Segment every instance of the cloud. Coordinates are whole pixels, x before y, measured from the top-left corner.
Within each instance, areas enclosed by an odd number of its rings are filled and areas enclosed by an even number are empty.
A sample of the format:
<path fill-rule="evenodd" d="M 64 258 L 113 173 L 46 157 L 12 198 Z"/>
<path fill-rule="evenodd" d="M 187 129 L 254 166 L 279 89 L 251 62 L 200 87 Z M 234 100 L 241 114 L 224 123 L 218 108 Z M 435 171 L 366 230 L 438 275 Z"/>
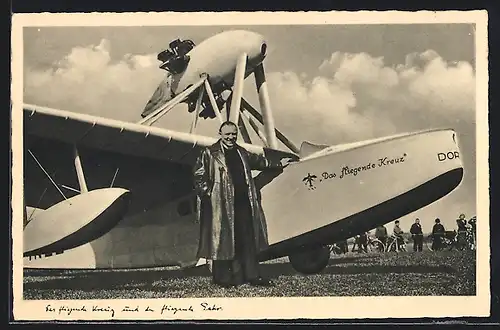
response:
<path fill-rule="evenodd" d="M 97 45 L 92 45 L 88 47 L 76 47 L 66 56 L 48 69 L 42 69 L 29 67 L 25 69 L 24 81 L 25 85 L 25 102 L 39 104 L 62 109 L 130 121 L 138 120 L 140 113 L 162 77 L 162 73 L 156 65 L 156 55 L 135 55 L 127 54 L 119 61 L 111 61 L 111 45 L 107 40 L 103 40 Z"/>
<path fill-rule="evenodd" d="M 473 113 L 475 106 L 475 79 L 472 67 L 468 62 L 460 62 L 456 64 L 448 64 L 441 57 L 437 57 L 428 62 L 423 71 L 417 71 L 412 68 L 403 70 L 402 73 L 408 80 L 408 89 L 413 99 L 418 100 L 425 101 L 424 103 L 437 110 L 441 110 L 458 115 L 470 114 Z"/>
<path fill-rule="evenodd" d="M 405 63 L 393 67 L 385 66 L 383 57 L 374 57 L 366 53 L 349 53 L 335 52 L 319 66 L 317 75 L 289 72 L 268 72 L 269 90 L 277 124 L 298 143 L 305 140 L 321 143 L 339 143 L 396 133 L 403 131 L 441 126 L 455 126 L 458 121 L 470 121 L 474 113 L 475 77 L 471 65 L 465 62 L 448 63 L 431 49 L 422 53 L 413 53 L 406 56 Z M 112 60 L 110 42 L 103 39 L 99 44 L 86 47 L 75 47 L 63 58 L 48 69 L 29 67 L 25 69 L 25 102 L 32 103 L 129 121 L 136 120 L 164 74 L 157 66 L 156 54 L 128 54 L 118 60 Z M 186 114 L 175 114 L 183 117 L 181 130 L 189 123 Z M 258 99 L 254 95 L 252 104 Z M 171 128 L 175 128 L 170 119 Z"/>
<path fill-rule="evenodd" d="M 290 129 L 298 124 L 301 128 L 298 139 L 319 140 L 323 143 L 338 143 L 414 130 L 441 127 L 455 127 L 463 122 L 473 123 L 475 104 L 475 79 L 473 69 L 468 62 L 448 63 L 434 51 L 429 50 L 422 53 L 409 54 L 404 64 L 392 67 L 384 65 L 383 57 L 373 57 L 365 53 L 354 54 L 335 52 L 319 66 L 317 76 L 309 80 L 302 76 L 292 72 L 276 73 L 269 74 L 269 90 L 278 121 Z"/>
<path fill-rule="evenodd" d="M 30 67 L 24 69 L 24 102 L 103 117 L 133 122 L 137 122 L 141 119 L 140 115 L 148 101 L 166 73 L 159 69 L 156 54 L 127 54 L 118 60 L 112 60 L 112 49 L 109 41 L 104 39 L 97 45 L 73 48 L 69 54 L 59 61 L 54 62 L 51 68 L 45 69 Z M 188 113 L 186 104 L 180 104 L 159 120 L 155 125 L 176 130 L 189 131 L 193 117 Z M 207 120 L 199 119 L 196 133 L 213 136 L 217 135 L 216 124 Z"/>
<path fill-rule="evenodd" d="M 281 127 L 284 132 L 290 132 L 296 142 L 312 138 L 314 142 L 324 143 L 329 140 L 346 138 L 351 139 L 367 136 L 364 132 L 371 129 L 371 123 L 362 116 L 354 113 L 349 110 L 356 106 L 356 97 L 351 90 L 333 82 L 329 78 L 317 77 L 308 82 L 292 72 L 284 73 L 271 73 L 268 78 L 271 102 L 272 102 L 277 124 Z M 312 131 L 316 132 L 311 136 Z"/>

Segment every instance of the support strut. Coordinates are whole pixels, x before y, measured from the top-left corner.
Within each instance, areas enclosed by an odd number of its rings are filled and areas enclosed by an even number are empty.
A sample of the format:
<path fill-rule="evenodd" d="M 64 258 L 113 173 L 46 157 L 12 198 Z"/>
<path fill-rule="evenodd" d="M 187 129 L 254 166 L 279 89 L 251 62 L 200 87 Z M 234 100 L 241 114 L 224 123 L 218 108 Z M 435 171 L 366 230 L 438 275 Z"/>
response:
<path fill-rule="evenodd" d="M 197 82 L 176 96 L 171 100 L 164 105 L 153 112 L 146 117 L 136 123 L 140 124 L 152 125 L 174 107 L 181 102 L 186 98 L 195 90 L 204 83 L 208 76 L 204 75 Z"/>
<path fill-rule="evenodd" d="M 194 115 L 190 131 L 190 134 L 193 134 L 195 131 L 197 125 L 198 119 L 201 109 L 201 104 L 204 94 L 204 87 L 202 86 L 201 85 L 198 97 L 196 103 L 194 113 Z"/>
<path fill-rule="evenodd" d="M 88 190 L 83 170 L 79 153 L 77 148 L 75 144 L 73 147 L 74 153 L 74 160 L 75 168 L 79 184 L 80 189 L 80 193 L 84 193 L 88 192 Z"/>
<path fill-rule="evenodd" d="M 217 105 L 215 98 L 214 98 L 212 89 L 210 83 L 208 79 L 206 79 L 204 85 L 205 83 L 205 88 L 209 98 L 209 100 L 216 116 L 220 123 L 221 124 L 223 123 L 223 119 L 220 110 Z"/>
<path fill-rule="evenodd" d="M 243 111 L 242 113 L 243 115 L 247 120 L 254 131 L 258 136 L 267 148 L 268 144 L 268 143 L 264 134 L 259 128 L 257 124 L 255 122 L 249 115 L 246 111 Z"/>
<path fill-rule="evenodd" d="M 251 139 L 244 121 L 244 116 L 240 116 L 239 121 L 239 130 L 241 134 L 241 136 L 244 142 L 250 144 L 252 143 Z"/>
<path fill-rule="evenodd" d="M 293 152 L 297 154 L 299 154 L 299 148 L 283 134 L 277 129 L 275 129 L 275 132 L 279 140 L 288 148 Z M 242 105 L 246 111 L 247 111 L 258 121 L 262 124 L 264 124 L 264 121 L 262 115 L 248 102 L 243 98 L 242 101 Z"/>
<path fill-rule="evenodd" d="M 37 164 L 44 173 L 48 178 L 50 181 L 62 196 L 66 201 L 67 199 L 67 198 L 56 183 L 55 182 L 41 164 L 32 152 L 28 148 L 28 151 Z"/>
<path fill-rule="evenodd" d="M 238 58 L 236 66 L 233 88 L 233 92 L 231 102 L 229 113 L 229 121 L 233 122 L 234 124 L 238 125 L 238 121 L 240 112 L 241 100 L 243 92 L 244 83 L 246 67 L 247 55 L 246 53 L 242 53 Z"/>
<path fill-rule="evenodd" d="M 273 149 L 277 149 L 278 145 L 276 138 L 274 121 L 268 92 L 267 85 L 263 63 L 261 63 L 255 68 L 254 75 L 259 98 L 260 107 L 263 116 L 265 133 L 266 133 L 266 139 L 269 143 L 269 147 Z"/>

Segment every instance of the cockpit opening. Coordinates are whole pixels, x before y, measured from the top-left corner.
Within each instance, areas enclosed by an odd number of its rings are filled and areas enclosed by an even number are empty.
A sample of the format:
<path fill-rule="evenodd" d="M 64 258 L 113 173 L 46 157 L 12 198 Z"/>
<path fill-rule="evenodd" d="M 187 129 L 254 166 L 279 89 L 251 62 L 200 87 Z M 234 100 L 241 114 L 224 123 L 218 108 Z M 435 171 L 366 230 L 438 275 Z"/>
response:
<path fill-rule="evenodd" d="M 192 40 L 186 40 L 176 39 L 169 43 L 169 48 L 163 51 L 158 54 L 157 59 L 163 63 L 159 67 L 173 74 L 177 74 L 181 73 L 186 69 L 190 59 L 189 55 L 186 54 L 196 46 Z"/>

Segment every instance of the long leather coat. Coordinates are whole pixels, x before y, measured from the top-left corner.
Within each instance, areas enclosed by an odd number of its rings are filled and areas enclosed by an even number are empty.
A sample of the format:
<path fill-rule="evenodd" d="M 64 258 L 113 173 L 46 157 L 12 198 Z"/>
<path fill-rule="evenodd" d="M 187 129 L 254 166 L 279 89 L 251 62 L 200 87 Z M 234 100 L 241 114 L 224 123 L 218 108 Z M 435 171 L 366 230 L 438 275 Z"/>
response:
<path fill-rule="evenodd" d="M 226 164 L 221 139 L 201 152 L 194 168 L 194 180 L 197 197 L 197 218 L 200 224 L 200 239 L 197 257 L 215 260 L 228 260 L 233 259 L 235 254 L 234 233 L 234 187 Z M 253 222 L 256 251 L 261 251 L 268 246 L 267 233 L 267 228 L 264 215 L 260 203 L 260 194 L 256 186 L 250 170 L 262 170 L 269 167 L 279 168 L 279 165 L 270 164 L 270 161 L 263 156 L 250 153 L 241 146 L 236 145 L 244 167 Z"/>

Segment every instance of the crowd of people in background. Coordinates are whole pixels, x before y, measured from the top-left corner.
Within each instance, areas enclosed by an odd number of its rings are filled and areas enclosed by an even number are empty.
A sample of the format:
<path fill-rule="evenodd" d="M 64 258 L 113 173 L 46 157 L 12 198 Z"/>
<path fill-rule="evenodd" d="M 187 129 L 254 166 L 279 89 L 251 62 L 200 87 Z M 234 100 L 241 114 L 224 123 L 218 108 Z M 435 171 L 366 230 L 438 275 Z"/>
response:
<path fill-rule="evenodd" d="M 467 220 L 464 213 L 460 215 L 456 221 L 457 229 L 450 230 L 446 230 L 439 218 L 436 218 L 429 237 L 432 242 L 431 251 L 440 251 L 447 247 L 454 247 L 461 250 L 468 249 L 475 249 L 476 243 L 476 215 Z M 386 227 L 383 224 L 375 229 L 375 239 L 382 243 L 384 247 L 387 247 L 390 240 L 396 240 L 396 250 L 400 250 L 400 247 L 405 247 L 405 242 L 404 232 L 400 225 L 399 219 L 394 222 L 393 234 L 389 235 Z M 425 238 L 423 229 L 419 218 L 416 218 L 409 231 L 413 245 L 413 251 L 418 252 L 422 252 Z M 351 252 L 367 253 L 369 244 L 372 239 L 367 231 L 354 237 L 354 243 Z M 349 252 L 348 241 L 344 240 L 335 244 L 339 253 L 345 253 Z"/>
<path fill-rule="evenodd" d="M 443 249 L 445 245 L 454 244 L 459 249 L 475 248 L 476 244 L 476 216 L 474 216 L 470 219 L 466 221 L 465 214 L 461 214 L 457 220 L 456 218 L 457 229 L 450 231 L 446 231 L 439 218 L 435 219 L 435 223 L 431 233 L 433 242 L 432 247 L 432 251 L 438 251 Z"/>

